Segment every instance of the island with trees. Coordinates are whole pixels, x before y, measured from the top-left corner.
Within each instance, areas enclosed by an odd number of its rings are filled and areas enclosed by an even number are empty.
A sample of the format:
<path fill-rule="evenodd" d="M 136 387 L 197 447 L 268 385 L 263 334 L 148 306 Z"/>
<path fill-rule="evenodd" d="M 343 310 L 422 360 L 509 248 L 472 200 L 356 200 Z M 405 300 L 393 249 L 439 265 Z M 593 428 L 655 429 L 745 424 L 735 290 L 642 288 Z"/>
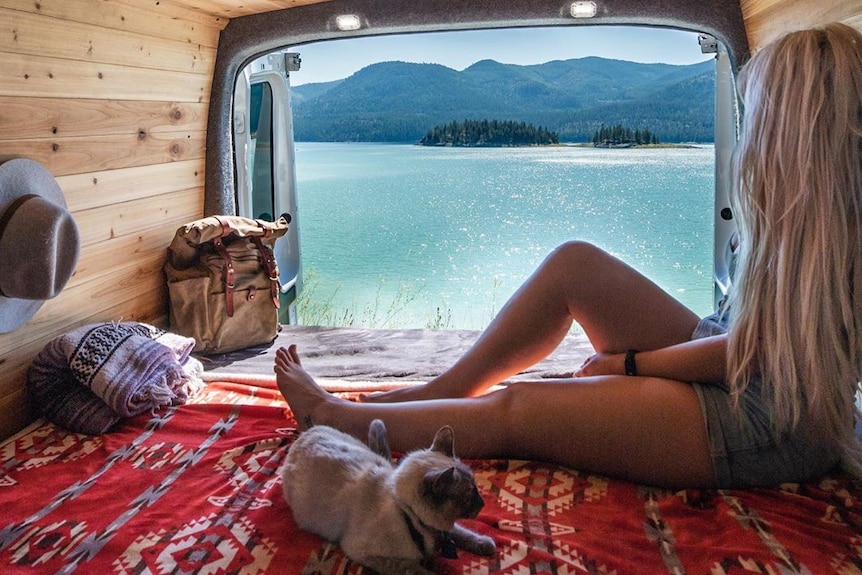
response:
<path fill-rule="evenodd" d="M 628 147 L 632 147 L 642 145 L 656 145 L 660 144 L 658 137 L 653 133 L 646 129 L 640 130 L 636 128 L 633 132 L 630 128 L 617 124 L 613 126 L 609 126 L 602 124 L 600 128 L 595 131 L 592 142 L 595 147 L 615 148 Z"/>
<path fill-rule="evenodd" d="M 466 120 L 462 122 L 453 121 L 447 124 L 438 125 L 427 132 L 425 136 L 420 139 L 419 144 L 425 146 L 487 147 L 545 146 L 559 144 L 559 139 L 557 133 L 522 122 L 491 120 Z"/>

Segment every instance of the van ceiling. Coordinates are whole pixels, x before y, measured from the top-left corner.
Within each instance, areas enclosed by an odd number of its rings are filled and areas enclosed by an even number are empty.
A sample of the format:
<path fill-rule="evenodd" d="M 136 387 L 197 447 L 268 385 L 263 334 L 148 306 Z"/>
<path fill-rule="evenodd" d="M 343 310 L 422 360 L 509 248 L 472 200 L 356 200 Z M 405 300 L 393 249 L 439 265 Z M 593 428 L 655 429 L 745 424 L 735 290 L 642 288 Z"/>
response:
<path fill-rule="evenodd" d="M 701 10 L 720 11 L 741 11 L 749 45 L 756 49 L 782 32 L 807 25 L 836 21 L 841 21 L 862 31 L 862 2 L 856 0 L 713 0 L 704 2 L 692 1 L 694 5 L 701 5 Z M 332 0 L 173 0 L 173 4 L 213 16 L 225 22 L 238 17 L 327 2 Z M 422 0 L 413 0 L 404 3 L 414 7 L 422 5 Z M 471 3 L 480 7 L 484 2 L 478 0 Z M 638 3 L 637 0 L 629 0 L 629 3 Z M 598 4 L 607 4 L 599 0 Z"/>

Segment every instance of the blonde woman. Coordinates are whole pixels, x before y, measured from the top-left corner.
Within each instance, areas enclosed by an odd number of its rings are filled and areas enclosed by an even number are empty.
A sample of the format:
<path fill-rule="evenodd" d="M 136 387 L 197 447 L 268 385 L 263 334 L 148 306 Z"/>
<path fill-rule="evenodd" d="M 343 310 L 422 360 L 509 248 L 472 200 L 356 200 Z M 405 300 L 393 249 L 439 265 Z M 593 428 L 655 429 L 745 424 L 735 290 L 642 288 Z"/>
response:
<path fill-rule="evenodd" d="M 735 159 L 735 212 L 740 238 L 739 262 L 727 308 L 702 320 L 629 266 L 590 244 L 574 241 L 558 247 L 517 291 L 469 351 L 445 373 L 423 385 L 350 403 L 324 392 L 302 367 L 295 345 L 277 351 L 275 365 L 278 385 L 301 425 L 328 424 L 362 437 L 374 417 L 385 420 L 393 450 L 407 450 L 425 445 L 442 424 L 453 425 L 461 457 L 537 459 L 644 483 L 676 487 L 742 487 L 811 479 L 842 462 L 857 467 L 860 448 L 854 433 L 855 395 L 862 371 L 862 35 L 845 25 L 835 24 L 789 34 L 756 53 L 740 74 L 739 86 L 744 105 L 744 123 Z M 597 352 L 570 379 L 517 383 L 488 393 L 489 388 L 549 355 L 576 321 L 584 330 Z"/>

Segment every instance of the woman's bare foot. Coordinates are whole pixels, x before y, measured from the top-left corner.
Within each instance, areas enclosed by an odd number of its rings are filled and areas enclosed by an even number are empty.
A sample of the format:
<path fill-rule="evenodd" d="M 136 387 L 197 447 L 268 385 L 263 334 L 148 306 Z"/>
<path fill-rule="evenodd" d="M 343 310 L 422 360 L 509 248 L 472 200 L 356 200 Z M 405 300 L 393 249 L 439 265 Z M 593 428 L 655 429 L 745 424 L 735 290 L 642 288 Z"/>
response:
<path fill-rule="evenodd" d="M 274 368 L 277 386 L 290 407 L 298 424 L 300 429 L 305 430 L 317 423 L 325 423 L 323 413 L 327 405 L 341 401 L 321 388 L 301 365 L 296 345 L 293 344 L 286 348 L 282 347 L 277 350 Z"/>

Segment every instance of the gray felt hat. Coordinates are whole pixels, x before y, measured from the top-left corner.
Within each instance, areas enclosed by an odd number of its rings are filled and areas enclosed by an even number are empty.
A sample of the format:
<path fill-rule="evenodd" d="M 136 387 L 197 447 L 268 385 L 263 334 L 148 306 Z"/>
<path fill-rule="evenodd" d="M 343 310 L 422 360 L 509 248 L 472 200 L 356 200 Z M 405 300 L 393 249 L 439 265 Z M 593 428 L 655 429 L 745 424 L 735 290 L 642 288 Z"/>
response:
<path fill-rule="evenodd" d="M 73 274 L 80 254 L 80 236 L 76 225 L 67 207 L 63 193 L 53 176 L 40 163 L 27 159 L 12 159 L 0 165 L 0 333 L 6 333 L 19 327 L 32 317 L 45 301 L 58 295 Z"/>

